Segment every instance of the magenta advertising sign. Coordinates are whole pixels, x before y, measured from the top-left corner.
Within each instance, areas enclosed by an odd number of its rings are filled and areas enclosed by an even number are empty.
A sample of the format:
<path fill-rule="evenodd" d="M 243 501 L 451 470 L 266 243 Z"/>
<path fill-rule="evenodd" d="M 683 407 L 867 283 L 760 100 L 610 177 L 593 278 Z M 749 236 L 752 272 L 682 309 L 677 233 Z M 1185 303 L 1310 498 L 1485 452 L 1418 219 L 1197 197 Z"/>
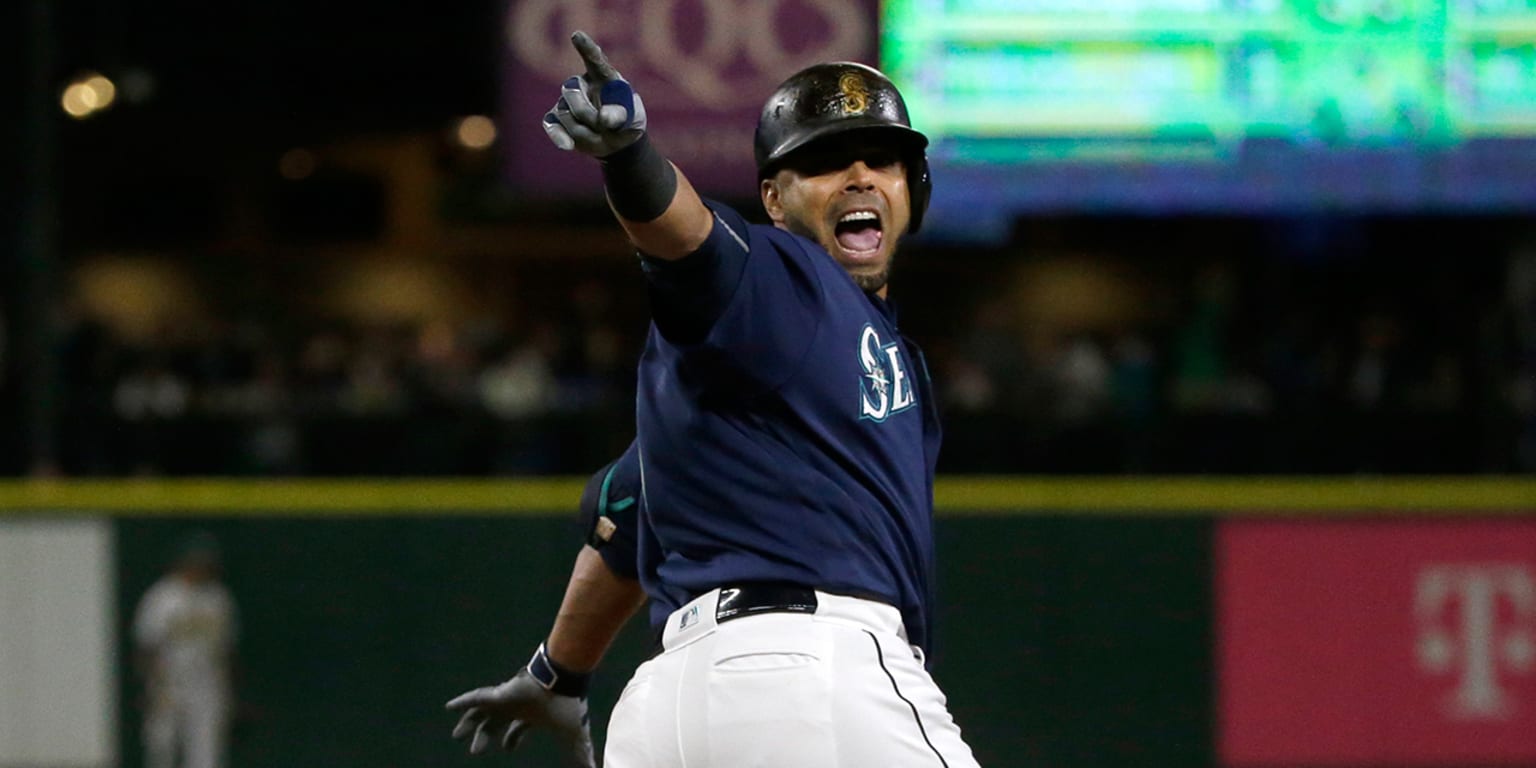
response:
<path fill-rule="evenodd" d="M 1536 520 L 1397 520 L 1243 520 L 1222 522 L 1216 536 L 1218 763 L 1234 768 L 1392 766 L 1536 766 Z"/>
<path fill-rule="evenodd" d="M 561 81 L 583 69 L 568 39 L 574 30 L 588 31 L 644 100 L 653 142 L 706 194 L 731 197 L 755 195 L 752 137 L 759 109 L 776 85 L 798 69 L 820 61 L 853 60 L 876 65 L 878 0 L 510 0 L 505 18 L 500 127 L 509 180 L 522 194 L 545 197 L 600 196 L 600 177 L 595 163 L 586 157 L 556 149 L 543 132 L 540 119 L 558 98 Z"/>

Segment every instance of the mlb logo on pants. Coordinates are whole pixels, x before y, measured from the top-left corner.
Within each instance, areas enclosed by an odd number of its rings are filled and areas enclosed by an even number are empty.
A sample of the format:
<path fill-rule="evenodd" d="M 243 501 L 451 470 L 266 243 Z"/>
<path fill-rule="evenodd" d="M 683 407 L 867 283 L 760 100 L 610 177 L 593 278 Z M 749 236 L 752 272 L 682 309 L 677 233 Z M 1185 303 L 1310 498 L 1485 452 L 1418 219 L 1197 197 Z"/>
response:
<path fill-rule="evenodd" d="M 698 623 L 699 618 L 698 610 L 698 606 L 690 606 L 686 612 L 681 615 L 678 631 L 684 630 Z"/>

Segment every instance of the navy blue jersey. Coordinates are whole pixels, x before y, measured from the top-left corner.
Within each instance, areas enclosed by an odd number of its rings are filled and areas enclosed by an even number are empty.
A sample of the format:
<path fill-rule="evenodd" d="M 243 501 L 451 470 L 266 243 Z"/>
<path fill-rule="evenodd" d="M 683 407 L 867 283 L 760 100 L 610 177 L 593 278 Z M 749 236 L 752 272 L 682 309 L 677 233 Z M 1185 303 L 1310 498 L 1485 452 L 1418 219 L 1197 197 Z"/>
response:
<path fill-rule="evenodd" d="M 637 425 L 642 488 L 638 573 L 651 598 L 654 621 L 709 589 L 741 582 L 778 581 L 879 600 L 900 609 L 911 643 L 927 646 L 933 561 L 932 486 L 940 436 L 927 370 L 919 350 L 898 333 L 894 308 L 874 294 L 866 294 L 824 249 L 809 239 L 767 226 L 751 225 L 727 206 L 708 203 L 716 218 L 712 232 L 698 251 L 676 262 L 643 259 L 650 287 L 654 320 L 639 367 Z"/>

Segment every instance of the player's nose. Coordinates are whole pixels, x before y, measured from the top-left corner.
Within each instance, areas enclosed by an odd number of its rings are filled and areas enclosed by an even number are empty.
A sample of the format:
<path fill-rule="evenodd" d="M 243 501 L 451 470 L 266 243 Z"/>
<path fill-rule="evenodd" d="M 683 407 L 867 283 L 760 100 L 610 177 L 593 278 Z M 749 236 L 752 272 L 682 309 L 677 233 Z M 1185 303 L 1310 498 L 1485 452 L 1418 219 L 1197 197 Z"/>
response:
<path fill-rule="evenodd" d="M 854 160 L 844 171 L 846 181 L 845 190 L 850 191 L 865 191 L 874 188 L 874 171 L 862 160 Z"/>

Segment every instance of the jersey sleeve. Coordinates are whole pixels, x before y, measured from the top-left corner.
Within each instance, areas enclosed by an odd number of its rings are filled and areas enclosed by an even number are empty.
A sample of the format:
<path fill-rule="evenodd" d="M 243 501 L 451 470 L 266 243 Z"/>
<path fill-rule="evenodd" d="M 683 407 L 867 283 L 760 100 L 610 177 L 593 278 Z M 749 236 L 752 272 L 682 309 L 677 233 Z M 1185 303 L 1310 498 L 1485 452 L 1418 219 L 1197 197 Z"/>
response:
<path fill-rule="evenodd" d="M 587 482 L 580 504 L 582 526 L 586 536 L 586 542 L 597 550 L 611 570 L 619 576 L 633 580 L 638 578 L 639 509 L 642 503 L 637 443 L 632 443 L 623 455 L 592 475 Z"/>
<path fill-rule="evenodd" d="M 712 371 L 727 374 L 723 379 L 731 386 L 749 385 L 748 391 L 771 389 L 789 378 L 798 368 L 813 340 L 821 319 L 822 292 L 810 241 L 771 227 L 752 225 L 727 205 L 706 201 L 715 219 L 710 235 L 697 251 L 673 263 L 641 257 L 649 281 L 654 323 L 663 338 L 683 348 L 693 361 Z"/>
<path fill-rule="evenodd" d="M 702 340 L 730 300 L 741 280 L 749 253 L 747 239 L 748 226 L 740 215 L 727 206 L 705 201 L 713 217 L 712 229 L 705 241 L 692 253 L 680 259 L 672 261 L 641 255 L 641 264 L 649 282 L 653 319 L 661 334 L 675 343 L 692 344 Z"/>

